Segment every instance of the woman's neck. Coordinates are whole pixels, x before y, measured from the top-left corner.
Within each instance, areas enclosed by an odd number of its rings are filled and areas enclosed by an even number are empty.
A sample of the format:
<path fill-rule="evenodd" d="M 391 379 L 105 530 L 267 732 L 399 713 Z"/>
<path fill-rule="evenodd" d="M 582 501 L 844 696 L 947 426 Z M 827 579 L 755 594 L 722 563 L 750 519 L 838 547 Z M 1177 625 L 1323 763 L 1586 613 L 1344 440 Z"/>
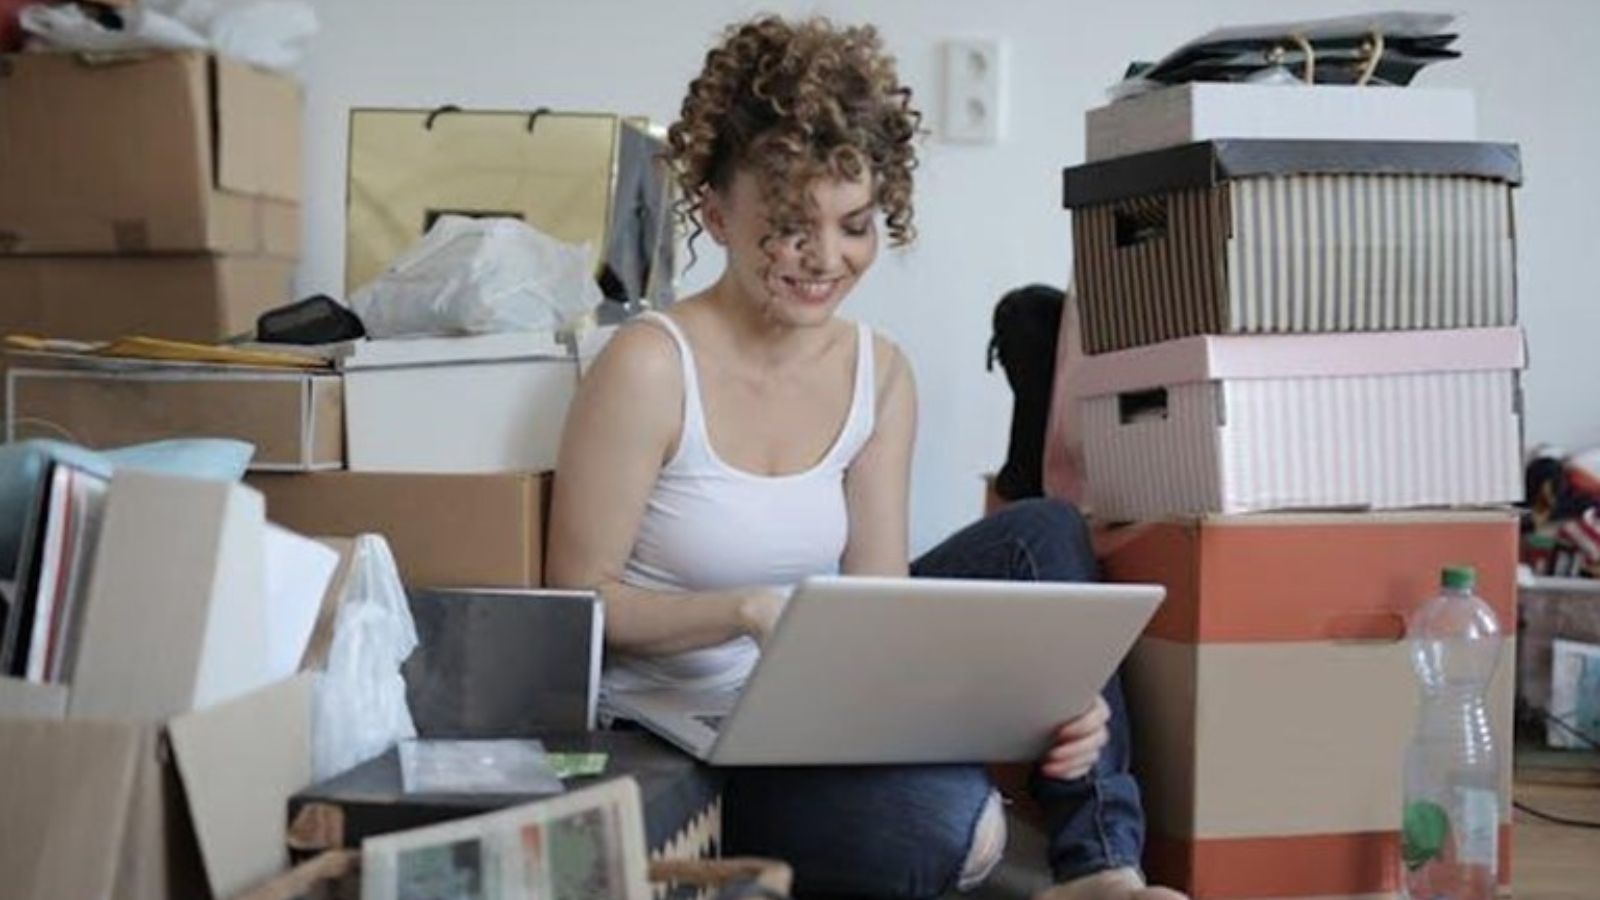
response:
<path fill-rule="evenodd" d="M 825 327 L 812 327 L 795 325 L 770 316 L 759 301 L 746 295 L 742 288 L 731 278 L 725 275 L 702 294 L 707 310 L 720 325 L 739 354 L 763 366 L 778 367 L 813 357 L 824 349 L 833 337 L 833 330 Z"/>

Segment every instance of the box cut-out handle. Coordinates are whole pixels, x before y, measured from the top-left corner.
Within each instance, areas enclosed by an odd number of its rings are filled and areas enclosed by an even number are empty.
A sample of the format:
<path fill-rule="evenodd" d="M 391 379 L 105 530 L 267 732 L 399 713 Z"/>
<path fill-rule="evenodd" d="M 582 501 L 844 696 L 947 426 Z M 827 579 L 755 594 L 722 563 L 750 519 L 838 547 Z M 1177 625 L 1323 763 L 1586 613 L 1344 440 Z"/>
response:
<path fill-rule="evenodd" d="M 1406 618 L 1398 612 L 1375 611 L 1371 612 L 1339 614 L 1332 617 L 1327 621 L 1326 638 L 1339 643 L 1372 644 L 1394 644 L 1406 639 Z"/>
<path fill-rule="evenodd" d="M 1164 387 L 1146 390 L 1122 393 L 1117 396 L 1120 424 L 1127 425 L 1145 421 L 1168 419 L 1168 392 Z"/>
<path fill-rule="evenodd" d="M 1169 225 L 1169 214 L 1167 204 L 1163 201 L 1127 204 L 1114 211 L 1115 243 L 1118 250 L 1154 243 L 1167 237 Z"/>

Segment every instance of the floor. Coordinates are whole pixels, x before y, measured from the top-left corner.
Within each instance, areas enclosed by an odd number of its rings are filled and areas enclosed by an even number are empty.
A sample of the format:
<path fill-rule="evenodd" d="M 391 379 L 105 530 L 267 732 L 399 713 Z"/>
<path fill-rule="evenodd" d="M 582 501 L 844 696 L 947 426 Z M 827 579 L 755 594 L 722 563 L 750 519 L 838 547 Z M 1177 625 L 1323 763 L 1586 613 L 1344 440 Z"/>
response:
<path fill-rule="evenodd" d="M 1513 887 L 1516 900 L 1576 900 L 1580 898 L 1600 898 L 1600 829 L 1575 828 L 1544 822 L 1520 810 L 1515 814 L 1513 844 Z M 1600 784 L 1541 784 L 1519 783 L 1515 792 L 1518 802 L 1545 813 L 1600 823 Z"/>
<path fill-rule="evenodd" d="M 1518 900 L 1600 900 L 1600 829 L 1576 828 L 1545 822 L 1518 810 L 1514 820 L 1513 896 Z M 1041 834 L 1021 822 L 1013 822 L 1007 856 L 990 881 L 971 894 L 955 895 L 965 900 L 1024 900 L 1047 883 L 1047 877 L 1037 862 L 1045 855 Z M 1566 783 L 1517 783 L 1516 801 L 1544 813 L 1600 823 L 1600 779 L 1565 778 Z"/>

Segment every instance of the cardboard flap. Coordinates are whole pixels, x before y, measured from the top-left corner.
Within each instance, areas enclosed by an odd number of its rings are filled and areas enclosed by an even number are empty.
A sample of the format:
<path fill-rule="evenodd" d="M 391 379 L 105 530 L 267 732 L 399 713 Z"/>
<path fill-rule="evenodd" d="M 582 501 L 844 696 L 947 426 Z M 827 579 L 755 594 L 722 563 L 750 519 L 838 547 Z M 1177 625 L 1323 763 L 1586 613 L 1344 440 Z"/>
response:
<path fill-rule="evenodd" d="M 171 720 L 168 730 L 211 891 L 216 897 L 231 897 L 279 873 L 288 866 L 285 811 L 289 796 L 310 785 L 310 677 L 302 675 L 260 690 L 238 700 Z"/>
<path fill-rule="evenodd" d="M 1522 179 L 1519 147 L 1513 144 L 1470 142 L 1352 141 L 1313 140 L 1221 140 L 1196 143 L 1068 168 L 1063 173 L 1063 206 L 1073 209 L 1180 190 L 1212 187 L 1223 181 L 1248 177 L 1320 174 L 1360 174 L 1427 175 L 1482 178 L 1519 185 Z"/>
<path fill-rule="evenodd" d="M 345 599 L 354 557 L 355 539 L 350 537 L 318 537 L 317 541 L 338 555 L 338 562 L 330 578 L 300 664 L 300 671 L 318 671 L 325 667 L 331 647 L 338 612 Z"/>
<path fill-rule="evenodd" d="M 5 872 L 5 896 L 49 898 L 110 898 L 117 883 L 120 860 L 128 833 L 136 780 L 154 739 L 153 729 L 125 723 L 0 720 L 0 798 L 4 798 L 4 815 L 0 819 L 0 872 Z"/>
<path fill-rule="evenodd" d="M 1084 358 L 1073 388 L 1081 398 L 1223 379 L 1331 377 L 1522 369 L 1527 361 L 1521 328 L 1503 327 L 1433 331 L 1405 331 L 1341 334 L 1199 336 Z"/>
<path fill-rule="evenodd" d="M 301 92 L 293 80 L 229 60 L 213 60 L 215 92 L 217 187 L 236 193 L 264 196 L 291 202 L 299 201 L 302 192 L 301 153 Z"/>
<path fill-rule="evenodd" d="M 80 651 L 69 708 L 72 717 L 127 717 L 155 722 L 246 693 L 266 683 L 263 545 L 264 513 L 260 493 L 236 484 L 124 470 L 113 477 L 91 583 Z"/>

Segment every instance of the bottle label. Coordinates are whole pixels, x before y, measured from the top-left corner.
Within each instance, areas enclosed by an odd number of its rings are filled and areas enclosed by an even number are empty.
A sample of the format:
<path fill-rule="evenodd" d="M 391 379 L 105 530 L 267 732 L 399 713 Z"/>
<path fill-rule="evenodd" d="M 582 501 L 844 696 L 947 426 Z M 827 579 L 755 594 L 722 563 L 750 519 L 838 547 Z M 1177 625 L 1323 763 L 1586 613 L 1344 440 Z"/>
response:
<path fill-rule="evenodd" d="M 1499 816 L 1498 798 L 1495 791 L 1481 788 L 1461 787 L 1457 789 L 1461 820 L 1455 824 L 1455 848 L 1461 863 L 1485 866 L 1497 871 Z"/>

